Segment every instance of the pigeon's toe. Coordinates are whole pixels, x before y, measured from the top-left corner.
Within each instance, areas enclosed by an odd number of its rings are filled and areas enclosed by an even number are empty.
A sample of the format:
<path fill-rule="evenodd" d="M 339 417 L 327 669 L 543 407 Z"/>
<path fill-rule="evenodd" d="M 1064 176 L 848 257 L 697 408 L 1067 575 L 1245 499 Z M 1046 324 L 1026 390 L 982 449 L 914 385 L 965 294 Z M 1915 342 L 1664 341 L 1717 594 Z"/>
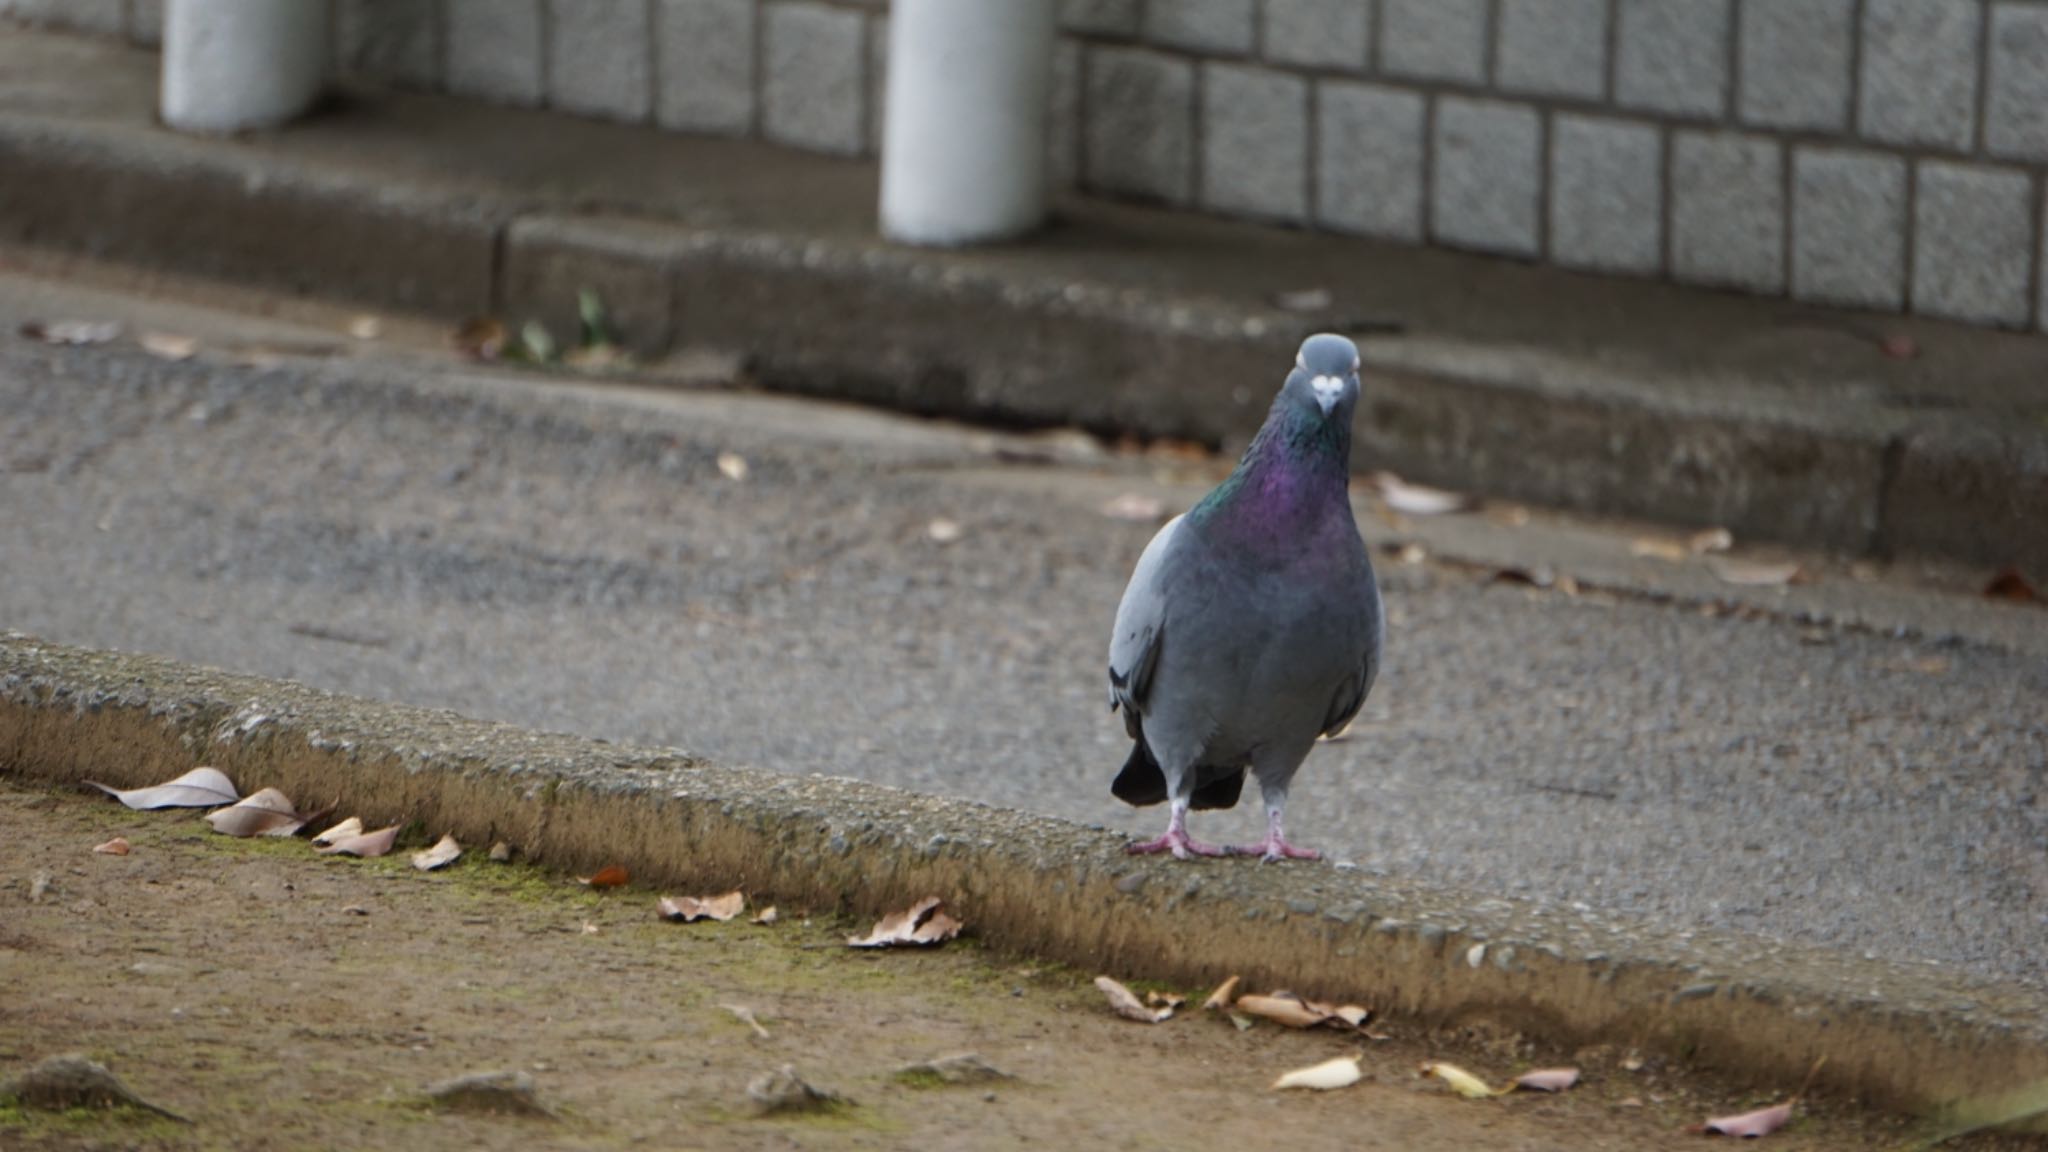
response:
<path fill-rule="evenodd" d="M 1289 859 L 1320 860 L 1324 855 L 1318 850 L 1297 846 L 1281 838 L 1270 837 L 1257 843 L 1230 846 L 1228 850 L 1232 855 L 1258 856 L 1266 863 Z"/>
<path fill-rule="evenodd" d="M 1145 855 L 1169 853 L 1178 859 L 1186 860 L 1198 857 L 1218 857 L 1228 854 L 1228 849 L 1196 840 L 1183 832 L 1169 832 L 1153 840 L 1135 842 L 1127 846 L 1126 853 L 1134 855 Z"/>

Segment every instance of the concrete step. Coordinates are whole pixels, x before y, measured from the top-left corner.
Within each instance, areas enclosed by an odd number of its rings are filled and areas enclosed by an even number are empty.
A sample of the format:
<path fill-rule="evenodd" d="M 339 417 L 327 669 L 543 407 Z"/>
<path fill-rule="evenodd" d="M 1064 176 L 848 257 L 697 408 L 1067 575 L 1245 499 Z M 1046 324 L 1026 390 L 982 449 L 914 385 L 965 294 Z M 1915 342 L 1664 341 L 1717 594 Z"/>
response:
<path fill-rule="evenodd" d="M 0 46 L 0 238 L 454 319 L 484 312 L 543 319 L 568 336 L 579 288 L 599 290 L 641 354 L 705 345 L 744 351 L 763 386 L 977 419 L 1234 445 L 1250 433 L 1304 333 L 1332 329 L 1359 337 L 1369 367 L 1357 463 L 1412 478 L 1576 510 L 1651 518 L 1862 554 L 1932 554 L 2048 575 L 2048 339 L 1901 317 L 1880 317 L 1084 201 L 1064 203 L 1054 227 L 1028 243 L 958 253 L 894 248 L 874 236 L 872 166 L 427 96 L 355 91 L 313 120 L 280 134 L 222 141 L 173 136 L 153 122 L 153 56 L 92 40 L 10 31 Z"/>

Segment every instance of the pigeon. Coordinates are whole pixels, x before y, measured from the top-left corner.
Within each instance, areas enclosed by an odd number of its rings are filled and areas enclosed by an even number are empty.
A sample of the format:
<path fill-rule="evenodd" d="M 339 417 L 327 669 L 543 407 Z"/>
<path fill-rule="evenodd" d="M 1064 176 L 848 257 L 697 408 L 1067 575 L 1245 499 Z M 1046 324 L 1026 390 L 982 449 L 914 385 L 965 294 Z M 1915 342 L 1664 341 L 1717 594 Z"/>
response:
<path fill-rule="evenodd" d="M 1117 611 L 1109 654 L 1111 710 L 1120 709 L 1134 747 L 1112 786 L 1113 795 L 1137 807 L 1168 802 L 1171 816 L 1164 835 L 1128 846 L 1133 854 L 1171 853 L 1174 857 L 1256 855 L 1267 861 L 1320 858 L 1320 853 L 1287 842 L 1282 815 L 1293 777 L 1321 735 L 1339 733 L 1357 715 L 1379 672 L 1384 618 L 1379 590 L 1349 502 L 1351 424 L 1359 393 L 1360 355 L 1350 339 L 1321 333 L 1306 339 L 1263 425 L 1231 474 L 1190 510 L 1165 524 L 1142 552 Z M 1221 847 L 1194 840 L 1185 828 L 1188 809 L 1234 808 L 1248 770 L 1257 778 L 1267 811 L 1267 834 L 1258 844 Z"/>

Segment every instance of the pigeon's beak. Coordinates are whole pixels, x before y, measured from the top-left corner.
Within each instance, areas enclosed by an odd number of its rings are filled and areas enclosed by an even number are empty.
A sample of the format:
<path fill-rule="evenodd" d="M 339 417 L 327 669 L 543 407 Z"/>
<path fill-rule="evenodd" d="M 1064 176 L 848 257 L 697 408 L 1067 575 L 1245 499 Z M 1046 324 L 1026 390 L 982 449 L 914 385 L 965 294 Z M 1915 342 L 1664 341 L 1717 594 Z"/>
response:
<path fill-rule="evenodd" d="M 1329 415 L 1343 394 L 1344 382 L 1339 376 L 1319 375 L 1312 380 L 1312 388 L 1318 404 L 1324 416 Z"/>

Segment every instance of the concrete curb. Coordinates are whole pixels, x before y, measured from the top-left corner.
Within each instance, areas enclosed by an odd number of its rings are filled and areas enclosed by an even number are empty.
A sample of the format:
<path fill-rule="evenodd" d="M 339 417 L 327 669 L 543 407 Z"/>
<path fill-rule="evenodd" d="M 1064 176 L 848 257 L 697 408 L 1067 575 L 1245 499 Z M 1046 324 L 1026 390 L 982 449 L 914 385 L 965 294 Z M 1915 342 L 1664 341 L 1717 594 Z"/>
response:
<path fill-rule="evenodd" d="M 1247 861 L 1188 864 L 1125 857 L 1119 837 L 1054 820 L 849 781 L 713 766 L 678 750 L 633 749 L 336 695 L 139 656 L 69 650 L 12 633 L 0 637 L 0 772 L 47 782 L 142 786 L 208 762 L 228 772 L 246 792 L 267 785 L 377 821 L 411 819 L 477 844 L 505 837 L 539 860 L 575 871 L 617 861 L 650 885 L 737 885 L 783 903 L 866 915 L 931 892 L 943 895 L 991 945 L 1083 967 L 1198 984 L 1239 972 L 1250 982 L 1366 1001 L 1397 1017 L 1434 1025 L 1484 1019 L 1562 1043 L 1614 1042 L 1651 1048 L 1762 1084 L 1792 1084 L 1825 1053 L 1824 1086 L 1874 1106 L 1913 1112 L 1957 1095 L 1981 1095 L 2048 1077 L 2048 1014 L 2034 993 L 1766 943 L 1657 937 L 1594 916 L 1439 890 L 1325 866 L 1265 867 Z"/>
<path fill-rule="evenodd" d="M 650 356 L 689 345 L 744 350 L 763 386 L 923 412 L 1234 445 L 1258 425 L 1267 395 L 1243 383 L 1270 379 L 1308 330 L 1355 327 L 1346 317 L 1094 279 L 1075 254 L 1022 248 L 999 259 L 886 246 L 867 233 L 787 221 L 748 225 L 719 208 L 670 222 L 632 217 L 637 208 L 569 202 L 506 182 L 367 165 L 362 142 L 401 139 L 409 98 L 365 97 L 315 144 L 193 140 L 116 118 L 58 117 L 0 111 L 0 238 L 454 319 L 486 312 L 545 319 L 559 337 L 573 332 L 577 289 L 596 288 L 613 306 L 635 350 Z M 1360 428 L 1359 463 L 1432 482 L 1577 510 L 1731 528 L 1737 535 L 1881 554 L 1927 552 L 1990 565 L 2018 564 L 2048 579 L 2048 428 L 2033 410 L 1916 410 L 1874 401 L 1845 379 L 1807 390 L 1707 378 L 1675 362 L 1653 371 L 1523 346 L 1435 336 L 1367 337 L 1372 384 Z M 2048 356 L 2001 345 L 2003 379 Z M 522 113 L 476 109 L 495 133 Z M 470 114 L 445 100 L 434 106 L 443 122 Z M 564 132 L 623 132 L 589 125 L 550 125 Z"/>

